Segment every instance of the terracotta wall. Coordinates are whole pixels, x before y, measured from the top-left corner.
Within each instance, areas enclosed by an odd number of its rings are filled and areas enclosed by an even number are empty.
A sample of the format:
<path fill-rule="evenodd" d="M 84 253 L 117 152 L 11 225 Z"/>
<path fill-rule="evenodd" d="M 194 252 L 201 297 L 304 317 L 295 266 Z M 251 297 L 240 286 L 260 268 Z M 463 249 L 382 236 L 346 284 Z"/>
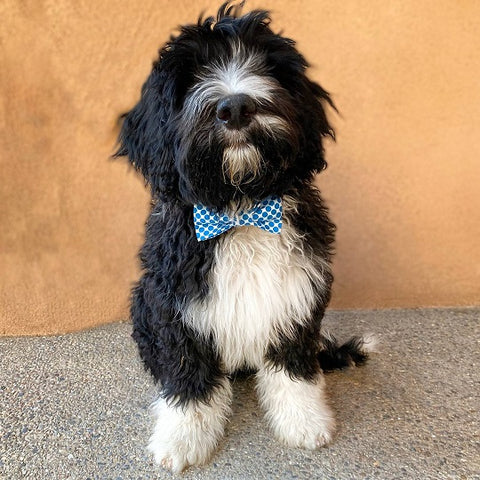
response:
<path fill-rule="evenodd" d="M 342 115 L 331 115 L 338 132 L 338 144 L 328 144 L 329 170 L 318 179 L 338 227 L 333 308 L 370 308 L 480 304 L 480 54 L 480 3 L 474 0 L 332 1 L 251 0 L 249 6 L 263 6 L 274 11 L 274 26 L 295 39 L 313 66 L 310 74 L 332 93 Z M 177 24 L 195 19 L 201 10 L 213 12 L 220 2 L 179 0 L 105 1 L 3 0 L 0 4 L 0 48 L 1 54 L 0 97 L 0 334 L 51 333 L 78 329 L 125 318 L 129 288 L 137 275 L 136 252 L 140 243 L 148 202 L 141 180 L 122 163 L 109 161 L 116 135 L 116 117 L 134 104 L 158 48 Z"/>

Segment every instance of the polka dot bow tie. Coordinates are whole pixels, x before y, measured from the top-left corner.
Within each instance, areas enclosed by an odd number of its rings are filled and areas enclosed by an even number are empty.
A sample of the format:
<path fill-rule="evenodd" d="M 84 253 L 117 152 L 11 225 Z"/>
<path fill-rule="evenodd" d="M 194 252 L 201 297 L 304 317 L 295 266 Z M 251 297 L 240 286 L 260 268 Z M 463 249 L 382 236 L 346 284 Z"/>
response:
<path fill-rule="evenodd" d="M 237 226 L 254 226 L 271 233 L 279 234 L 282 226 L 282 215 L 283 211 L 282 206 L 281 199 L 278 197 L 271 196 L 255 204 L 250 210 L 237 212 L 235 216 L 230 216 L 224 213 L 214 211 L 205 206 L 197 203 L 194 207 L 194 222 L 197 240 L 202 241 L 213 238 Z"/>

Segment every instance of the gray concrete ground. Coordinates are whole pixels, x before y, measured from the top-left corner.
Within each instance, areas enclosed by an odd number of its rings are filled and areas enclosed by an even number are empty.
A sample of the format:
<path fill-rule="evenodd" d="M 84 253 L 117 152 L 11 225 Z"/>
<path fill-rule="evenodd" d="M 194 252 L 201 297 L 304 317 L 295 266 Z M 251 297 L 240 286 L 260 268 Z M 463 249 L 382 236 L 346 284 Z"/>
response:
<path fill-rule="evenodd" d="M 341 338 L 365 332 L 376 333 L 382 348 L 364 367 L 328 374 L 327 381 L 331 402 L 337 416 L 338 428 L 333 445 L 315 452 L 287 448 L 277 442 L 268 431 L 254 394 L 253 379 L 237 380 L 234 386 L 235 398 L 233 413 L 226 434 L 210 464 L 203 468 L 191 468 L 182 477 L 187 479 L 480 479 L 479 409 L 480 309 L 421 309 L 409 310 L 329 312 L 325 323 L 330 330 Z M 144 448 L 150 432 L 149 405 L 155 395 L 155 388 L 139 362 L 135 347 L 129 336 L 130 325 L 120 323 L 76 334 L 51 337 L 0 339 L 0 479 L 166 479 L 174 477 L 154 464 Z"/>

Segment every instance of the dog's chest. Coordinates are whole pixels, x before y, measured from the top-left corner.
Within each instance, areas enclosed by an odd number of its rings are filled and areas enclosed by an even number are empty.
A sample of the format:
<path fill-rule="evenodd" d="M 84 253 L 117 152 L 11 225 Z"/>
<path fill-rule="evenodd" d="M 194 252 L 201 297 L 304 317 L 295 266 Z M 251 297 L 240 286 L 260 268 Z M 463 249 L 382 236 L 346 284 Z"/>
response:
<path fill-rule="evenodd" d="M 278 342 L 281 334 L 290 334 L 296 323 L 302 323 L 308 319 L 315 305 L 317 289 L 324 285 L 321 262 L 303 251 L 300 236 L 288 222 L 284 222 L 281 235 L 270 234 L 254 227 L 238 227 L 224 234 L 215 250 L 215 259 L 209 277 L 210 292 L 203 301 L 191 304 L 187 310 L 187 321 L 201 334 L 213 336 L 222 361 L 226 369 L 232 371 L 245 365 L 258 368 L 263 362 L 267 347 Z"/>

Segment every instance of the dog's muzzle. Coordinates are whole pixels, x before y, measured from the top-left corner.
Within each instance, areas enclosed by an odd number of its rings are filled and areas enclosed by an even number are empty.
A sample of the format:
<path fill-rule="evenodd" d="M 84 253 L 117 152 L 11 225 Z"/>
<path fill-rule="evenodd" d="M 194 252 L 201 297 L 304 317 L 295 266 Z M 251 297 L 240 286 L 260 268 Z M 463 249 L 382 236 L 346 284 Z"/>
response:
<path fill-rule="evenodd" d="M 218 120 L 224 124 L 227 128 L 239 130 L 249 125 L 253 117 L 257 111 L 257 107 L 253 98 L 245 94 L 235 94 L 222 98 L 217 105 L 216 116 Z"/>

